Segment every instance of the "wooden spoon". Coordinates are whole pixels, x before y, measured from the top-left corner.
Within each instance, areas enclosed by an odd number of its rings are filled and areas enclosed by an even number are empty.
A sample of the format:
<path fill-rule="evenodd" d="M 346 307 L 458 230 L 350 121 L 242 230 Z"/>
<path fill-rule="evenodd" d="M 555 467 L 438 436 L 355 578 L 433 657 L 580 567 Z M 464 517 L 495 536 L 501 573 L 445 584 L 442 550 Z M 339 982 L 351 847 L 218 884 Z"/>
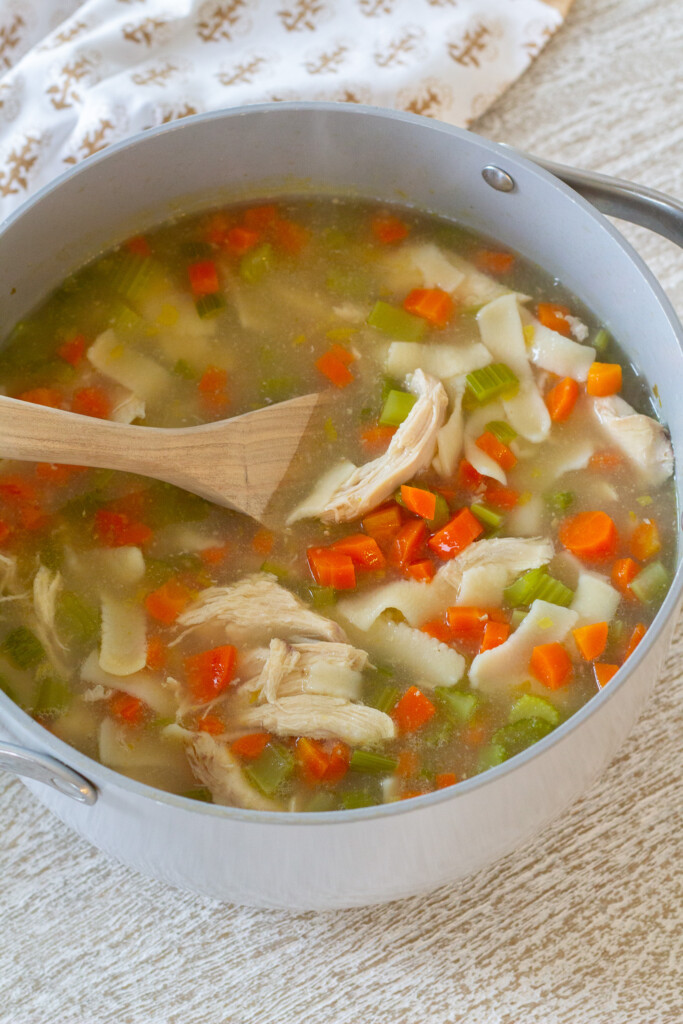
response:
<path fill-rule="evenodd" d="M 187 428 L 158 428 L 129 425 L 98 419 L 0 396 L 0 456 L 19 460 L 61 463 L 113 469 L 139 474 L 167 482 L 193 492 L 218 504 L 235 509 L 260 520 L 290 466 L 313 415 L 326 396 L 322 394 L 310 394 L 225 420 Z"/>

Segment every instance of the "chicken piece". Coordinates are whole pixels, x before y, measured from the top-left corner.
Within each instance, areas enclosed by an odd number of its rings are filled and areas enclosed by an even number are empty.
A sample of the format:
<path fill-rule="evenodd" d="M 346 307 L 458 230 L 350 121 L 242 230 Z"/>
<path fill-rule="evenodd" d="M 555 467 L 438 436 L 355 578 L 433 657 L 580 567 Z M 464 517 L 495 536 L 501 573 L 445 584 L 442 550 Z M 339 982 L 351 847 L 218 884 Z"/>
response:
<path fill-rule="evenodd" d="M 62 588 L 62 578 L 59 572 L 53 573 L 46 567 L 41 564 L 34 578 L 33 585 L 33 608 L 36 618 L 36 624 L 35 631 L 48 654 L 52 663 L 64 672 L 64 663 L 59 651 L 65 651 L 64 645 L 58 638 L 55 621 L 57 598 Z"/>
<path fill-rule="evenodd" d="M 460 376 L 452 378 L 444 384 L 449 397 L 451 412 L 443 427 L 439 431 L 437 437 L 437 451 L 432 464 L 436 472 L 444 479 L 451 477 L 455 471 L 462 449 L 464 438 L 464 416 L 462 408 L 462 403 L 466 386 L 466 376 Z"/>
<path fill-rule="evenodd" d="M 362 674 L 368 659 L 367 653 L 348 644 L 323 642 L 297 643 L 290 645 L 279 639 L 272 639 L 266 662 L 260 673 L 242 685 L 245 691 L 259 691 L 259 703 L 273 702 L 282 697 L 305 693 L 313 693 L 353 700 L 359 699 Z"/>
<path fill-rule="evenodd" d="M 356 465 L 345 459 L 334 465 L 319 478 L 312 490 L 294 509 L 287 518 L 287 525 L 306 518 L 319 518 L 327 505 L 340 486 L 346 482 L 356 469 Z"/>
<path fill-rule="evenodd" d="M 372 745 L 393 738 L 395 734 L 394 722 L 388 715 L 374 708 L 361 704 L 352 703 L 342 698 L 312 694 L 300 694 L 278 698 L 276 702 L 247 707 L 235 716 L 235 724 L 246 731 L 263 730 L 282 736 L 304 736 L 321 739 L 338 738 L 352 746 Z"/>
<path fill-rule="evenodd" d="M 122 397 L 119 397 L 110 414 L 110 419 L 120 423 L 129 424 L 138 419 L 145 419 L 146 407 L 144 400 L 142 399 L 133 392 L 128 390 L 124 392 Z"/>
<path fill-rule="evenodd" d="M 504 537 L 480 540 L 468 546 L 456 558 L 452 559 L 439 569 L 435 579 L 442 579 L 459 591 L 466 571 L 476 568 L 492 566 L 505 572 L 504 586 L 508 585 L 518 576 L 527 570 L 540 567 L 549 563 L 554 556 L 554 547 L 549 539 L 538 537 Z"/>
<path fill-rule="evenodd" d="M 237 759 L 233 756 L 225 742 L 204 732 L 195 734 L 187 749 L 187 756 L 197 780 L 209 789 L 215 804 L 259 810 L 283 810 L 278 802 L 268 799 L 252 786 L 244 775 Z"/>
<path fill-rule="evenodd" d="M 434 455 L 438 433 L 445 419 L 448 397 L 443 385 L 437 380 L 418 369 L 412 376 L 408 387 L 419 397 L 408 416 L 398 429 L 385 453 L 380 457 L 358 468 L 335 492 L 319 517 L 325 522 L 346 522 L 360 517 L 370 511 L 391 495 L 398 486 L 411 478 L 429 465 Z"/>
<path fill-rule="evenodd" d="M 333 642 L 345 642 L 346 636 L 338 624 L 312 611 L 298 598 L 279 584 L 271 574 L 257 573 L 243 578 L 230 586 L 208 588 L 201 592 L 196 600 L 177 619 L 179 626 L 191 628 L 209 623 L 222 624 L 230 640 L 240 642 L 258 642 L 259 639 L 277 637 L 288 639 L 299 637 L 319 638 Z"/>
<path fill-rule="evenodd" d="M 673 450 L 666 430 L 657 420 L 649 416 L 637 413 L 627 402 L 617 395 L 594 399 L 594 409 L 599 421 L 608 436 L 640 470 L 644 481 L 653 486 L 658 486 L 672 475 L 674 464 Z"/>

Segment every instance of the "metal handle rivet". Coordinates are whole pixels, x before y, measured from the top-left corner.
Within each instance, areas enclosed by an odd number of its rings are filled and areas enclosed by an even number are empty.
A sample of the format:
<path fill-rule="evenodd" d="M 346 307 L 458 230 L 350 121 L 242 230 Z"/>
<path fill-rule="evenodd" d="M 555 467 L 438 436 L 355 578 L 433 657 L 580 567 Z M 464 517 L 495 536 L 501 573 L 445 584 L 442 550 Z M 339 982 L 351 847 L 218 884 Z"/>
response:
<path fill-rule="evenodd" d="M 488 165 L 482 169 L 482 176 L 487 184 L 498 191 L 505 192 L 512 192 L 515 188 L 515 182 L 511 175 L 501 168 L 494 165 Z"/>

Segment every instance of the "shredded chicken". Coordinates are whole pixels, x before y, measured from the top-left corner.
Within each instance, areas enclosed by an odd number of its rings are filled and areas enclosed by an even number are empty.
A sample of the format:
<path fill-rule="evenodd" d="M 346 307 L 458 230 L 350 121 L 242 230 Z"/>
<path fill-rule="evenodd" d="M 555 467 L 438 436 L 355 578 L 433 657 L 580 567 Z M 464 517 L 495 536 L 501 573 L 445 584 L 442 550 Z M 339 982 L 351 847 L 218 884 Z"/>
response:
<path fill-rule="evenodd" d="M 62 578 L 59 572 L 54 573 L 41 564 L 34 578 L 33 585 L 33 607 L 36 617 L 36 632 L 52 661 L 61 664 L 59 650 L 65 649 L 57 634 L 55 622 L 57 598 L 62 588 Z"/>
<path fill-rule="evenodd" d="M 456 558 L 452 559 L 439 569 L 436 578 L 444 580 L 457 590 L 461 587 L 465 571 L 478 567 L 494 566 L 498 570 L 504 570 L 505 587 L 519 575 L 527 570 L 548 564 L 554 555 L 554 548 L 550 539 L 539 537 L 503 537 L 480 540 L 464 549 Z"/>
<path fill-rule="evenodd" d="M 653 486 L 658 486 L 672 475 L 674 464 L 673 450 L 667 432 L 660 422 L 649 416 L 637 413 L 628 403 L 617 395 L 594 399 L 594 406 L 597 417 L 610 438 L 640 470 L 645 481 Z"/>
<path fill-rule="evenodd" d="M 380 457 L 358 468 L 335 492 L 321 514 L 323 522 L 346 522 L 360 517 L 374 508 L 391 495 L 398 486 L 411 478 L 429 465 L 434 455 L 438 433 L 445 419 L 448 398 L 442 383 L 418 370 L 413 374 L 409 387 L 419 397 L 411 411 L 394 436 L 386 452 Z"/>
<path fill-rule="evenodd" d="M 362 672 L 368 662 L 367 653 L 348 644 L 321 641 L 289 644 L 279 639 L 273 639 L 260 673 L 242 685 L 245 690 L 259 693 L 259 703 L 273 702 L 282 697 L 305 693 L 313 693 L 353 700 L 359 699 Z"/>
<path fill-rule="evenodd" d="M 370 745 L 394 738 L 395 730 L 393 720 L 386 714 L 374 708 L 350 702 L 342 698 L 310 694 L 300 694 L 279 698 L 276 702 L 247 707 L 235 716 L 235 724 L 246 731 L 263 730 L 282 736 L 306 736 L 319 739 L 338 738 L 352 746 Z"/>
<path fill-rule="evenodd" d="M 239 763 L 230 751 L 226 743 L 202 731 L 196 734 L 187 748 L 187 758 L 198 780 L 210 790 L 214 803 L 258 810 L 282 810 L 281 805 L 263 796 L 245 777 Z"/>

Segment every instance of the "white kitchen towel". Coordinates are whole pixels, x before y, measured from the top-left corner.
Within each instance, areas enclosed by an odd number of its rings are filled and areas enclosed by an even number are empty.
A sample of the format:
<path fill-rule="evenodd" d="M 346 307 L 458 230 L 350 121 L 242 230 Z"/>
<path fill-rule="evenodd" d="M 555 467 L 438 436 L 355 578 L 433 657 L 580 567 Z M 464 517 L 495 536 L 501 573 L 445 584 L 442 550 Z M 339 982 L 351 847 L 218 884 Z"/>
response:
<path fill-rule="evenodd" d="M 520 75 L 560 25 L 571 0 L 84 0 L 0 0 L 0 220 L 18 206 L 27 196 L 75 163 L 140 130 L 199 112 L 265 101 L 302 99 L 368 103 L 415 112 L 465 127 L 478 116 Z"/>

